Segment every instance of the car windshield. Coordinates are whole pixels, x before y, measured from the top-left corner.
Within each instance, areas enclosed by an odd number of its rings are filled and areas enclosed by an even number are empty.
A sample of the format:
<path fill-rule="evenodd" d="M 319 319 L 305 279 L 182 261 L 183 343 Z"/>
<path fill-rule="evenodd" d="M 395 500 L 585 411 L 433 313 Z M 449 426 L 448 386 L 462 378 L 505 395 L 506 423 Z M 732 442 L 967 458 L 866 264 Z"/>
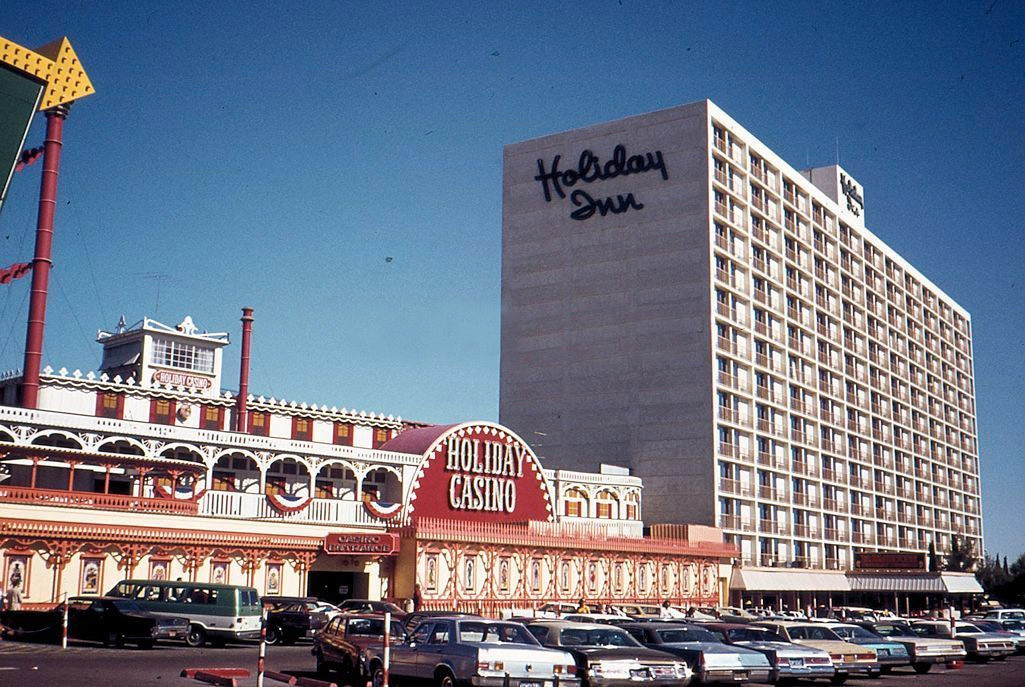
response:
<path fill-rule="evenodd" d="M 719 639 L 711 632 L 703 628 L 682 627 L 672 629 L 658 630 L 657 634 L 662 643 L 704 642 L 719 642 Z"/>
<path fill-rule="evenodd" d="M 989 632 L 995 632 L 1006 631 L 1005 626 L 997 622 L 976 621 L 975 626 L 982 630 Z"/>
<path fill-rule="evenodd" d="M 641 645 L 625 632 L 610 627 L 598 629 L 582 628 L 564 628 L 561 633 L 561 646 L 622 646 L 637 647 Z"/>
<path fill-rule="evenodd" d="M 871 632 L 859 626 L 836 626 L 830 628 L 838 635 L 845 639 L 865 639 L 870 640 L 879 639 L 879 637 Z"/>
<path fill-rule="evenodd" d="M 383 618 L 350 618 L 348 622 L 347 634 L 354 635 L 383 636 L 384 628 L 384 622 Z M 394 620 L 390 626 L 390 632 L 391 636 L 401 638 L 406 634 L 400 622 Z"/>
<path fill-rule="evenodd" d="M 834 632 L 828 628 L 820 626 L 810 625 L 789 626 L 789 633 L 791 638 L 795 640 L 804 640 L 821 641 L 825 640 L 834 641 L 842 641 L 840 637 Z"/>
<path fill-rule="evenodd" d="M 895 624 L 879 624 L 872 626 L 876 633 L 884 637 L 898 636 L 899 637 L 913 637 L 917 636 L 915 632 L 911 630 L 911 628 L 907 626 Z"/>
<path fill-rule="evenodd" d="M 1005 620 L 1003 623 L 1003 627 L 1009 630 L 1025 630 L 1025 622 L 1018 620 Z"/>
<path fill-rule="evenodd" d="M 530 633 L 523 626 L 513 623 L 494 623 L 470 621 L 458 623 L 458 635 L 460 641 L 470 643 L 502 643 L 525 644 L 536 646 L 538 643 Z"/>
<path fill-rule="evenodd" d="M 733 628 L 727 630 L 727 635 L 732 642 L 750 641 L 753 642 L 785 642 L 786 640 L 778 634 L 767 629 L 750 627 L 743 628 Z"/>
<path fill-rule="evenodd" d="M 975 634 L 982 633 L 982 630 L 975 626 L 969 623 L 957 623 L 955 631 L 959 634 Z"/>

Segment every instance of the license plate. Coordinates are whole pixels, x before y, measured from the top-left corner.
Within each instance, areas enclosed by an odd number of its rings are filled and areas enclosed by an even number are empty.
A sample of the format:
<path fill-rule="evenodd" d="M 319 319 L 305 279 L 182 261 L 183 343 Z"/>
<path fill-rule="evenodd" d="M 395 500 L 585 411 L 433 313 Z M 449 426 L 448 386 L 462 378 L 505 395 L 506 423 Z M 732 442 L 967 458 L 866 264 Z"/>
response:
<path fill-rule="evenodd" d="M 636 678 L 649 678 L 649 671 L 646 669 L 631 669 L 630 672 L 631 677 Z"/>
<path fill-rule="evenodd" d="M 789 665 L 792 667 L 804 667 L 804 658 L 790 658 L 789 661 Z"/>
<path fill-rule="evenodd" d="M 749 675 L 748 671 L 734 671 L 734 679 L 742 680 L 747 679 Z"/>
<path fill-rule="evenodd" d="M 525 681 L 521 680 L 519 683 L 519 687 L 543 687 L 543 683 L 539 681 Z"/>

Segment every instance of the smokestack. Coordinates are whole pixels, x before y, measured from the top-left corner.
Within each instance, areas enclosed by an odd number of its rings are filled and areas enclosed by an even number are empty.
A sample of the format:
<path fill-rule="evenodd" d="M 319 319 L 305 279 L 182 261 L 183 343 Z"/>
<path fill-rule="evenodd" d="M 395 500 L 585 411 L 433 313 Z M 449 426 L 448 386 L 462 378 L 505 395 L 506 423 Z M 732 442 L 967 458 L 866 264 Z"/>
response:
<path fill-rule="evenodd" d="M 25 408 L 33 409 L 37 408 L 48 288 L 48 279 L 52 261 L 51 257 L 55 210 L 57 205 L 57 185 L 62 147 L 63 124 L 68 111 L 66 105 L 45 111 L 47 122 L 39 204 L 29 312 L 28 318 L 21 390 L 21 405 Z"/>
<path fill-rule="evenodd" d="M 241 319 L 242 325 L 242 342 L 238 393 L 237 400 L 236 421 L 235 432 L 247 432 L 247 398 L 249 391 L 250 346 L 253 317 L 253 308 L 246 307 L 242 308 L 243 315 Z"/>

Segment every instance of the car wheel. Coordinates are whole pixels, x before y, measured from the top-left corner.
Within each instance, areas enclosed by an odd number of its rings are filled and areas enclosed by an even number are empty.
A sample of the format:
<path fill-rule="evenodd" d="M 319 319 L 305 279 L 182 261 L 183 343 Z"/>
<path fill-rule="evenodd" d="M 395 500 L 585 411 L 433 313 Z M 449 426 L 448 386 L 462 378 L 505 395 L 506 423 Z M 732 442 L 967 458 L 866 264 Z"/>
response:
<path fill-rule="evenodd" d="M 266 643 L 270 645 L 276 645 L 282 641 L 282 633 L 280 628 L 276 626 L 269 626 L 266 631 Z"/>
<path fill-rule="evenodd" d="M 457 683 L 452 673 L 447 670 L 443 669 L 436 674 L 436 681 L 437 687 L 458 687 Z"/>
<path fill-rule="evenodd" d="M 893 671 L 893 666 L 884 666 L 880 669 L 882 674 L 889 674 Z"/>
<path fill-rule="evenodd" d="M 136 643 L 139 649 L 149 650 L 154 648 L 155 644 L 155 640 L 141 640 Z"/>
<path fill-rule="evenodd" d="M 1004 661 L 1007 659 L 1007 655 L 1001 655 L 995 657 L 995 660 L 1000 661 Z"/>
<path fill-rule="evenodd" d="M 113 648 L 119 648 L 123 646 L 123 637 L 115 631 L 108 631 L 105 636 L 104 645 Z"/>
<path fill-rule="evenodd" d="M 925 663 L 915 663 L 911 665 L 917 674 L 925 674 L 929 672 L 932 666 L 931 664 Z"/>
<path fill-rule="evenodd" d="M 868 675 L 866 676 L 870 679 L 878 679 L 880 678 L 882 673 L 881 669 L 879 670 L 873 671 L 869 671 Z"/>
<path fill-rule="evenodd" d="M 841 675 L 835 675 L 830 679 L 831 684 L 835 685 L 839 685 L 844 684 L 847 680 L 849 676 L 846 673 Z"/>
<path fill-rule="evenodd" d="M 189 630 L 186 636 L 186 643 L 191 647 L 202 647 L 206 642 L 206 633 L 203 628 L 197 625 L 190 625 Z"/>
<path fill-rule="evenodd" d="M 383 687 L 384 683 L 384 672 L 382 664 L 374 664 L 371 669 L 371 681 L 372 687 Z"/>

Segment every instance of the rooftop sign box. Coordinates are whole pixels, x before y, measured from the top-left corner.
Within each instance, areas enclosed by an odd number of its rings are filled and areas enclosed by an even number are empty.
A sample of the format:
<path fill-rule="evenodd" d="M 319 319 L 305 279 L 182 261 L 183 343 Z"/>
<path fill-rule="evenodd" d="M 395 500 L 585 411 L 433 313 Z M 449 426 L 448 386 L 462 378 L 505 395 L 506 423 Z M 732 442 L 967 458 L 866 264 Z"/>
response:
<path fill-rule="evenodd" d="M 926 570 L 926 555 L 922 553 L 891 553 L 858 552 L 854 554 L 854 570 Z"/>

